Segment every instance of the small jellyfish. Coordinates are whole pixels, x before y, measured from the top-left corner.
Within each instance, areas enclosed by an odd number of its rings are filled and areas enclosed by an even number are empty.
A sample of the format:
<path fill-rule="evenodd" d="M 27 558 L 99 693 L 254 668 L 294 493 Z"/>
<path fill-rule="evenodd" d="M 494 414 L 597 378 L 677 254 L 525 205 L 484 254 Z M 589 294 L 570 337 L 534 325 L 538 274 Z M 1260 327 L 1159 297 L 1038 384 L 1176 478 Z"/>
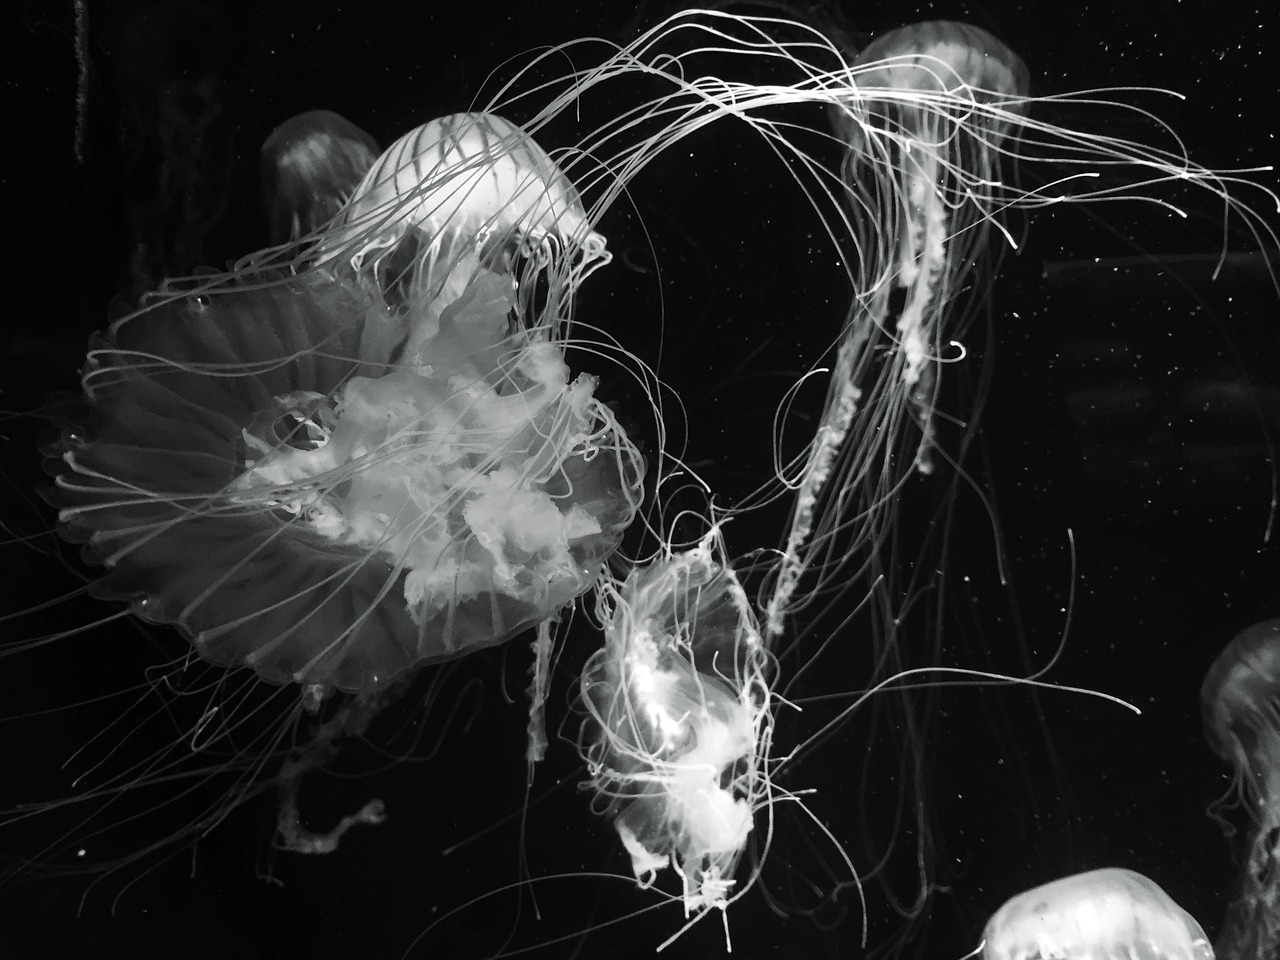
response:
<path fill-rule="evenodd" d="M 296 115 L 278 126 L 261 147 L 261 178 L 268 217 L 271 243 L 277 245 L 298 240 L 319 230 L 333 218 L 351 196 L 380 153 L 377 144 L 369 134 L 339 114 L 326 110 L 313 110 Z"/>
<path fill-rule="evenodd" d="M 1280 945 L 1280 710 L 1280 620 L 1258 622 L 1239 633 L 1214 660 L 1201 687 L 1201 700 L 1204 731 L 1209 747 L 1230 766 L 1233 778 L 1231 793 L 1248 815 L 1249 825 L 1236 889 L 1216 944 L 1222 957 L 1259 958 L 1274 956 Z"/>
<path fill-rule="evenodd" d="M 669 867 L 681 877 L 685 912 L 698 918 L 711 908 L 725 909 L 749 883 L 735 889 L 735 870 L 752 828 L 754 812 L 766 801 L 767 783 L 759 758 L 766 752 L 770 726 L 769 665 L 748 599 L 731 568 L 720 557 L 721 547 L 714 532 L 692 549 L 667 555 L 633 569 L 621 585 L 606 583 L 599 595 L 599 614 L 605 628 L 605 645 L 588 661 L 581 680 L 580 701 L 588 716 L 579 739 L 597 809 L 614 824 L 642 887 L 654 884 L 658 872 Z"/>
<path fill-rule="evenodd" d="M 1007 135 L 1025 113 L 1030 86 L 1028 68 L 1018 56 L 987 31 L 961 22 L 935 21 L 909 25 L 887 32 L 858 53 L 850 65 L 858 106 L 832 111 L 836 132 L 846 143 L 845 176 L 851 179 L 892 177 L 874 189 L 874 205 L 867 212 L 880 221 L 875 230 L 897 247 L 896 261 L 863 265 L 892 277 L 892 286 L 904 290 L 894 325 L 904 363 L 900 376 L 925 433 L 917 457 L 917 468 L 930 471 L 931 417 L 937 367 L 946 345 L 942 332 L 960 336 L 960 320 L 946 315 L 985 244 L 989 215 L 987 207 L 973 197 L 983 197 L 999 180 Z M 890 250 L 875 250 L 876 257 L 887 256 Z"/>
<path fill-rule="evenodd" d="M 1068 960 L 1213 960 L 1214 952 L 1199 923 L 1153 881 L 1139 873 L 1119 868 L 1105 868 L 1069 876 L 1027 891 L 1010 899 L 991 916 L 983 935 L 982 960 L 1035 960 L 1041 958 Z"/>

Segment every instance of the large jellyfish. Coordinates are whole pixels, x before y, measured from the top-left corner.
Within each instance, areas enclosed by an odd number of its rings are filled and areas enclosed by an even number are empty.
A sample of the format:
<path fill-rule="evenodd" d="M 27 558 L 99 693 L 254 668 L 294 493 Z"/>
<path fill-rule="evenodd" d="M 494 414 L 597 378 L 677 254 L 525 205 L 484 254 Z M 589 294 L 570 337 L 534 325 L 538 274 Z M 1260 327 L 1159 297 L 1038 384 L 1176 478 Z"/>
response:
<path fill-rule="evenodd" d="M 71 426 L 51 453 L 61 529 L 109 571 L 96 588 L 152 622 L 178 624 L 202 657 L 221 665 L 249 665 L 265 679 L 368 695 L 412 667 L 497 642 L 548 618 L 587 589 L 634 514 L 640 473 L 638 458 L 585 375 L 572 381 L 554 337 L 561 316 L 518 316 L 518 284 L 490 250 L 541 226 L 523 208 L 574 202 L 518 131 L 506 124 L 503 140 L 462 144 L 452 156 L 394 146 L 347 208 L 392 207 L 361 227 L 345 221 L 325 236 L 356 247 L 352 259 L 402 238 L 401 220 L 434 203 L 432 175 L 461 193 L 439 225 L 417 218 L 431 285 L 442 235 L 457 228 L 439 284 L 399 308 L 388 307 L 379 284 L 345 283 L 321 267 L 276 284 L 238 275 L 169 297 L 121 320 L 91 346 L 82 381 L 91 411 L 85 425 Z M 386 172 L 422 163 L 408 190 L 377 194 Z M 487 117 L 461 117 L 453 128 L 484 128 Z M 487 174 L 496 182 L 482 194 L 471 183 Z M 504 233 L 492 240 L 493 220 L 502 218 Z"/>
<path fill-rule="evenodd" d="M 1280 690 L 1280 619 L 1260 622 L 1240 632 L 1215 659 L 1200 689 L 1204 730 L 1210 748 L 1231 767 L 1233 781 L 1231 793 L 1250 820 L 1243 842 L 1237 885 L 1215 945 L 1220 956 L 1228 958 L 1260 958 L 1273 956 L 1280 943 L 1280 714 L 1276 713 Z"/>
<path fill-rule="evenodd" d="M 352 819 L 330 836 L 313 835 L 299 821 L 295 799 L 300 776 L 327 759 L 337 738 L 361 734 L 369 720 L 424 665 L 455 659 L 536 626 L 542 633 L 532 687 L 535 715 L 545 697 L 551 625 L 594 581 L 638 510 L 644 462 L 607 407 L 594 397 L 596 377 L 570 374 L 562 344 L 575 289 L 591 263 L 607 260 L 603 238 L 588 228 L 577 192 L 526 133 L 495 115 L 467 114 L 432 122 L 390 148 L 334 220 L 325 214 L 325 197 L 339 204 L 350 186 L 325 163 L 303 164 L 292 185 L 266 184 L 303 198 L 288 230 L 298 241 L 248 258 L 235 273 L 173 282 L 92 341 L 82 376 L 84 402 L 65 409 L 63 433 L 46 450 L 62 537 L 84 545 L 83 560 L 104 570 L 89 588 L 95 596 L 121 602 L 145 622 L 177 626 L 201 660 L 220 668 L 246 667 L 268 684 L 292 686 L 318 725 L 309 744 L 294 744 L 281 768 L 281 834 L 288 849 L 327 852 Z M 246 735 L 238 721 L 259 712 L 212 702 L 191 737 Z M 217 821 L 247 790 L 239 779 L 207 815 Z M 343 152 L 359 138 L 340 125 L 346 140 L 321 152 Z M 356 817 L 366 823 L 381 817 L 375 804 Z M 100 795 L 117 794 L 128 780 L 106 784 Z M 537 299 L 526 289 L 536 281 L 547 290 Z M 397 260 L 392 274 L 377 251 Z"/>
<path fill-rule="evenodd" d="M 982 960 L 1030 960 L 1037 957 L 1052 957 L 1064 960 L 1125 960 L 1140 957 L 1156 960 L 1213 960 L 1214 952 L 1200 924 L 1151 879 L 1132 871 L 1118 868 L 1104 868 L 1063 878 L 1014 896 L 991 916 L 983 935 Z"/>

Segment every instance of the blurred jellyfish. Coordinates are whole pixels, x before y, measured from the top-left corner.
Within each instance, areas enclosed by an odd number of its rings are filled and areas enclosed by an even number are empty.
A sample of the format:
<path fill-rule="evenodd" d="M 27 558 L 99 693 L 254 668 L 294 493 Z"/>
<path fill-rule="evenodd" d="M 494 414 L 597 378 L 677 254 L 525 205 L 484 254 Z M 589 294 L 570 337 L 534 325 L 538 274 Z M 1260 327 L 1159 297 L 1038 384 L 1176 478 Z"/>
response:
<path fill-rule="evenodd" d="M 369 134 L 339 114 L 326 110 L 313 110 L 296 115 L 278 126 L 265 141 L 261 150 L 261 175 L 270 231 L 270 242 L 275 245 L 298 240 L 317 231 L 331 220 L 351 196 L 379 154 L 377 143 Z"/>
<path fill-rule="evenodd" d="M 1198 922 L 1169 897 L 1153 880 L 1135 872 L 1118 868 L 1105 868 L 1066 877 L 1027 891 L 1008 900 L 990 919 L 983 934 L 982 960 L 1029 960 L 1052 957 L 1061 960 L 1213 960 L 1214 952 Z"/>
<path fill-rule="evenodd" d="M 718 534 L 712 533 L 698 545 L 632 569 L 622 584 L 607 583 L 600 592 L 598 613 L 605 629 L 605 645 L 589 660 L 582 675 L 580 699 L 587 716 L 579 742 L 598 810 L 614 824 L 641 885 L 653 885 L 658 871 L 671 867 L 681 879 L 684 911 L 696 919 L 737 899 L 735 872 L 759 807 L 767 801 L 768 780 L 761 766 L 768 753 L 770 723 L 769 664 L 749 600 L 723 556 Z"/>
<path fill-rule="evenodd" d="M 1242 853 L 1237 887 L 1216 943 L 1219 956 L 1244 960 L 1274 956 L 1280 945 L 1280 712 L 1276 711 L 1280 689 L 1280 619 L 1257 623 L 1239 633 L 1214 660 L 1201 687 L 1201 700 L 1204 731 L 1209 747 L 1231 767 L 1233 782 L 1230 795 L 1245 810 L 1250 822 Z"/>
<path fill-rule="evenodd" d="M 998 184 L 1006 153 L 1004 142 L 1025 112 L 1030 85 L 1028 68 L 1014 52 L 985 30 L 955 21 L 930 21 L 888 31 L 859 52 L 850 65 L 859 104 L 855 110 L 832 110 L 837 135 L 847 144 L 844 175 L 851 180 L 871 181 L 861 191 L 870 201 L 864 213 L 878 222 L 862 249 L 877 279 L 892 277 L 892 286 L 905 290 L 894 325 L 897 344 L 903 355 L 902 386 L 912 403 L 924 435 L 915 462 L 924 473 L 931 469 L 932 407 L 936 397 L 936 373 L 950 337 L 963 335 L 962 318 L 946 315 L 985 246 L 992 210 L 983 200 Z M 888 262 L 890 250 L 873 247 L 875 236 L 897 247 L 896 262 Z M 881 327 L 884 317 L 871 317 Z"/>

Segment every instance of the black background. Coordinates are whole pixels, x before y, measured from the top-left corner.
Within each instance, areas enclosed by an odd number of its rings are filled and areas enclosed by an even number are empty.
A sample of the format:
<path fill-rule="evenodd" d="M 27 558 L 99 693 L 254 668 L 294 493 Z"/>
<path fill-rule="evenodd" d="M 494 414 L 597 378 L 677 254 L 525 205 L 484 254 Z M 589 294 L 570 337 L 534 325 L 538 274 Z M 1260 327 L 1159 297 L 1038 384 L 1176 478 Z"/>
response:
<path fill-rule="evenodd" d="M 868 882 L 869 947 L 954 958 L 976 945 L 987 916 L 1013 893 L 1076 870 L 1122 865 L 1150 875 L 1212 932 L 1224 910 L 1234 854 L 1204 810 L 1229 782 L 1200 735 L 1198 688 L 1208 663 L 1239 628 L 1276 613 L 1277 551 L 1266 541 L 1274 459 L 1263 425 L 1276 429 L 1277 297 L 1255 262 L 1234 261 L 1211 283 L 1222 209 L 1201 196 L 1185 224 L 1157 210 L 1115 206 L 1039 213 L 990 290 L 991 343 L 976 336 L 962 380 L 989 359 L 995 372 L 973 468 L 997 501 L 1009 591 L 995 582 L 993 524 L 974 496 L 961 493 L 945 576 L 944 661 L 1022 673 L 1045 664 L 1070 626 L 1050 681 L 1104 691 L 1141 707 L 1141 717 L 1093 697 L 1006 687 L 950 690 L 929 703 L 927 790 L 941 889 L 899 944 L 904 922 Z M 105 322 L 109 302 L 140 276 L 224 262 L 266 241 L 257 182 L 257 148 L 276 124 L 300 110 L 327 106 L 387 142 L 426 118 L 470 107 L 490 71 L 527 49 L 593 33 L 624 43 L 669 10 L 655 4 L 622 14 L 566 4 L 201 3 L 89 4 L 87 115 L 77 138 L 75 37 L 71 5 L 26 4 L 7 33 L 5 200 L 9 265 L 5 407 L 30 410 L 50 390 L 73 388 L 85 337 Z M 364 779 L 310 781 L 316 817 L 337 816 L 376 794 L 388 803 L 388 823 L 352 833 L 330 858 L 269 857 L 273 797 L 250 801 L 197 846 L 147 872 L 125 870 L 92 887 L 77 918 L 85 876 L 0 888 L 0 954 L 18 957 L 480 957 L 532 948 L 538 956 L 648 956 L 683 920 L 654 893 L 636 891 L 614 833 L 588 811 L 572 742 L 558 741 L 536 779 L 522 837 L 525 644 L 519 641 L 466 662 L 441 681 L 428 710 L 421 690 L 388 719 L 441 745 Z M 717 129 L 653 166 L 601 226 L 618 258 L 585 291 L 582 314 L 661 369 L 688 412 L 672 419 L 677 442 L 727 501 L 743 495 L 769 473 L 772 411 L 786 386 L 815 359 L 843 314 L 844 279 L 808 236 L 814 220 L 780 168 Z M 959 17 L 992 30 L 1028 61 L 1036 94 L 1119 86 L 1171 88 L 1187 99 L 1129 94 L 1167 119 L 1204 166 L 1260 165 L 1275 156 L 1274 79 L 1265 62 L 1280 22 L 1246 2 L 1141 4 L 857 4 L 839 17 L 856 38 L 918 18 Z M 114 624 L 0 662 L 1 805 L 66 794 L 70 775 L 58 766 L 118 705 L 21 715 L 121 688 L 173 637 Z M 816 790 L 807 805 L 866 871 L 860 829 L 888 837 L 900 785 L 885 759 L 897 741 L 880 730 L 876 759 L 866 760 L 874 701 L 789 770 L 785 787 Z M 858 956 L 863 911 L 851 886 L 816 912 L 781 917 L 754 891 L 728 912 L 735 953 L 744 957 Z M 780 805 L 778 839 L 762 885 L 779 904 L 812 904 L 805 878 L 830 891 L 824 868 L 847 881 L 830 846 L 794 806 Z M 36 422 L 15 418 L 2 438 L 8 525 L 17 536 L 46 530 L 51 517 L 34 503 Z M 15 610 L 75 585 L 41 541 L 4 552 Z M 10 641 L 104 616 L 90 601 L 4 622 Z M 34 850 L 72 822 L 57 813 L 0 827 L 0 852 Z M 733 554 L 776 542 L 782 517 L 767 511 L 729 531 Z M 576 629 L 557 677 L 552 719 L 559 720 L 592 632 Z M 716 954 L 724 944 L 715 916 L 668 949 L 673 956 Z M 857 655 L 824 658 L 824 681 L 858 688 Z M 601 391 L 625 413 L 641 398 L 606 373 Z M 1040 116 L 1089 129 L 1088 110 L 1046 107 Z M 944 482 L 919 481 L 902 509 L 947 494 Z M 893 862 L 900 889 L 911 889 L 912 851 L 899 848 Z M 1062 266 L 1063 261 L 1119 257 L 1131 265 Z M 1138 125 L 1096 131 L 1140 138 L 1154 132 Z M 1231 234 L 1232 252 L 1257 250 L 1247 234 Z M 1261 192 L 1242 195 L 1277 222 Z M 351 770 L 378 765 L 354 748 Z M 871 644 L 854 626 L 838 642 Z"/>

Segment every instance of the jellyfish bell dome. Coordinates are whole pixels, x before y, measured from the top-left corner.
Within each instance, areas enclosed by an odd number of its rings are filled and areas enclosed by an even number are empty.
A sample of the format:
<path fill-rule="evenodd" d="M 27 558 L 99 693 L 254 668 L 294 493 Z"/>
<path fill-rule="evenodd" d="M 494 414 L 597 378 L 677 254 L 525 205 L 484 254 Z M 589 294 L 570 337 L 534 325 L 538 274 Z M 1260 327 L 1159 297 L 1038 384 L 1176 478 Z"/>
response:
<path fill-rule="evenodd" d="M 609 260 L 605 238 L 593 229 L 576 187 L 551 157 L 523 128 L 491 112 L 474 112 L 438 117 L 410 131 L 391 144 L 369 169 L 316 248 L 319 263 L 350 265 L 358 272 L 376 273 L 402 269 L 403 260 L 412 261 L 418 284 L 443 281 L 456 266 L 446 251 L 463 255 L 460 261 L 474 270 L 469 254 L 491 269 L 503 258 L 521 254 L 545 266 L 558 253 L 581 254 L 580 269 L 573 273 L 574 282 Z"/>
<path fill-rule="evenodd" d="M 1137 958 L 1160 958 L 1164 960 L 1213 960 L 1214 952 L 1200 924 L 1153 881 L 1140 873 L 1120 868 L 1105 868 L 1065 877 L 1024 892 L 1010 899 L 992 915 L 983 933 L 982 960 L 1030 960 L 1041 956 L 1072 960 L 1133 960 Z"/>
<path fill-rule="evenodd" d="M 1277 742 L 1280 726 L 1276 719 L 1276 701 L 1280 693 L 1280 619 L 1259 622 L 1240 632 L 1223 650 L 1212 664 L 1202 684 L 1201 702 L 1204 733 L 1211 750 L 1239 770 L 1252 767 L 1250 757 L 1264 741 Z"/>
<path fill-rule="evenodd" d="M 277 126 L 264 142 L 260 155 L 261 176 L 270 229 L 270 242 L 275 245 L 298 240 L 319 230 L 335 216 L 353 193 L 380 153 L 373 137 L 343 116 L 328 110 L 311 110 L 294 116 Z"/>
<path fill-rule="evenodd" d="M 988 31 L 970 24 L 942 20 L 910 24 L 880 35 L 858 53 L 853 62 L 858 88 L 880 90 L 911 91 L 921 94 L 971 95 L 976 99 L 1012 98 L 1011 109 L 1022 109 L 1016 100 L 1027 95 L 1030 84 L 1030 74 L 1025 62 L 1007 46 Z"/>

